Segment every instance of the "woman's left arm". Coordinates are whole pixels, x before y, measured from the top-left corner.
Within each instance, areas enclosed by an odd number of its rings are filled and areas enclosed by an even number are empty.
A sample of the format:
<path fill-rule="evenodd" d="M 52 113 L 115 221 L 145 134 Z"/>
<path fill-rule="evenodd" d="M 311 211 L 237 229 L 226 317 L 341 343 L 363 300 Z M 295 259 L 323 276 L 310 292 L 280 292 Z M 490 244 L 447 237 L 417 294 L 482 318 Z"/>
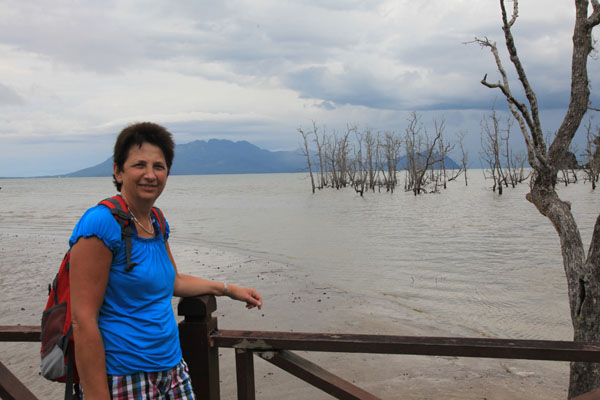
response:
<path fill-rule="evenodd" d="M 199 295 L 210 294 L 218 296 L 225 295 L 233 299 L 245 302 L 248 309 L 257 307 L 261 310 L 262 304 L 262 297 L 254 288 L 242 287 L 236 285 L 213 281 L 179 273 L 168 243 L 167 241 L 166 245 L 167 252 L 175 270 L 175 274 L 174 295 L 180 297 L 189 297 Z"/>

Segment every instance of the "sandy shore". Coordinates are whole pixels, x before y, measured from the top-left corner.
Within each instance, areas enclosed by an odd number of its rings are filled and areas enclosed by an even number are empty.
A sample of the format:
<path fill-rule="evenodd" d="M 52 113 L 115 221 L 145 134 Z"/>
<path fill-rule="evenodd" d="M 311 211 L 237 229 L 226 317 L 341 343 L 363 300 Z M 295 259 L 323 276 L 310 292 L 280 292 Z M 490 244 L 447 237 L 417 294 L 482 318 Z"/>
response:
<path fill-rule="evenodd" d="M 171 246 L 180 271 L 218 280 L 256 287 L 265 299 L 264 309 L 247 311 L 242 304 L 226 299 L 218 299 L 217 317 L 220 328 L 293 331 L 438 336 L 474 336 L 473 332 L 464 327 L 441 325 L 425 313 L 408 308 L 399 308 L 397 303 L 378 298 L 359 297 L 335 287 L 328 287 L 312 281 L 309 276 L 284 264 L 224 250 L 178 243 L 174 237 Z M 326 353 L 301 353 L 301 355 L 384 399 L 565 399 L 568 380 L 568 363 L 509 360 L 471 359 L 466 358 Z M 53 237 L 0 234 L 1 269 L 0 284 L 2 303 L 1 325 L 37 325 L 46 300 L 48 283 L 53 279 L 66 246 L 66 239 L 59 240 Z M 48 382 L 39 376 L 39 343 L 0 343 L 1 361 L 41 399 L 59 399 L 63 394 L 63 385 Z M 258 399 L 331 399 L 326 394 L 259 359 L 255 359 L 256 390 Z M 220 369 L 222 399 L 235 399 L 235 372 L 233 350 L 221 349 Z"/>

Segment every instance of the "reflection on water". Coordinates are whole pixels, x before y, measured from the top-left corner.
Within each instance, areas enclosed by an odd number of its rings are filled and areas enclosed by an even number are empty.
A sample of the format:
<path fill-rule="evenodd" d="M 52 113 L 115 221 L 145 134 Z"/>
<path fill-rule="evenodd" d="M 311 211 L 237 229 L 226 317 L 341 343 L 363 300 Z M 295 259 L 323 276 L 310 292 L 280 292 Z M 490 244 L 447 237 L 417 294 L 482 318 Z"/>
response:
<path fill-rule="evenodd" d="M 309 183 L 303 174 L 237 175 L 223 176 L 172 176 L 158 204 L 165 212 L 172 227 L 172 241 L 183 243 L 205 243 L 281 261 L 310 275 L 311 279 L 362 296 L 385 299 L 399 306 L 419 310 L 442 322 L 458 325 L 483 335 L 518 338 L 571 339 L 565 280 L 557 235 L 549 222 L 525 198 L 528 185 L 506 190 L 500 198 L 489 190 L 479 171 L 470 171 L 469 186 L 454 181 L 443 193 L 417 196 L 399 190 L 394 193 L 368 193 L 362 198 L 350 190 L 324 190 L 312 195 Z M 0 233 L 36 232 L 43 229 L 46 234 L 64 238 L 65 245 L 74 223 L 86 207 L 115 192 L 109 178 L 45 179 L 3 180 L 0 195 Z M 589 243 L 594 222 L 600 208 L 599 193 L 592 193 L 589 185 L 579 184 L 559 189 L 561 197 L 570 200 L 585 243 Z"/>

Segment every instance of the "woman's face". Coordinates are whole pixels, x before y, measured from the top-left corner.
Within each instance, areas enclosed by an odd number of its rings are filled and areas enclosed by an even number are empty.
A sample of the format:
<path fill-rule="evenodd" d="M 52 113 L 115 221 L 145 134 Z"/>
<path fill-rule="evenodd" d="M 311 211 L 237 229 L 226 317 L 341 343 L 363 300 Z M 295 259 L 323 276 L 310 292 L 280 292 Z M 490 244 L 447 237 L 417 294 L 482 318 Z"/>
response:
<path fill-rule="evenodd" d="M 168 175 L 168 170 L 164 155 L 161 149 L 157 146 L 143 141 L 141 148 L 134 144 L 129 150 L 128 155 L 124 163 L 122 171 L 118 171 L 116 164 L 114 167 L 114 172 L 117 182 L 122 183 L 121 192 L 127 201 L 135 203 L 139 201 L 144 202 L 154 202 L 160 195 L 165 187 Z"/>

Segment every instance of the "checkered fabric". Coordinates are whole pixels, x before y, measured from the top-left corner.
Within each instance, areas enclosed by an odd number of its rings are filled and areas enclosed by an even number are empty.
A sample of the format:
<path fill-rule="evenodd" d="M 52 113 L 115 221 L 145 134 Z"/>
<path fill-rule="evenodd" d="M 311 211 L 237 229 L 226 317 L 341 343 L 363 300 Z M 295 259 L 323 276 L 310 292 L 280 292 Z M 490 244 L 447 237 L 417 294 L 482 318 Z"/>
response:
<path fill-rule="evenodd" d="M 195 400 L 187 366 L 183 358 L 178 365 L 169 370 L 157 372 L 141 372 L 129 375 L 118 376 L 108 375 L 108 381 L 109 391 L 113 400 Z M 82 399 L 86 398 L 82 395 Z"/>

